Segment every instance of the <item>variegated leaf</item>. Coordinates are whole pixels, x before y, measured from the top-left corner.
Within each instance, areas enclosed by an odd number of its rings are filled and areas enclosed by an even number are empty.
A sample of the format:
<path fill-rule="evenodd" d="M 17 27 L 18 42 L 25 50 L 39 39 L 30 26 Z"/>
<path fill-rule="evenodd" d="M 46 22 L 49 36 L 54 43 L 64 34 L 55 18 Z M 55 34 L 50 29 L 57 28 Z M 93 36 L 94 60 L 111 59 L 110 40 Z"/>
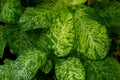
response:
<path fill-rule="evenodd" d="M 77 48 L 77 52 L 78 50 L 79 54 L 82 54 L 88 58 L 94 60 L 99 59 L 103 59 L 106 55 L 108 51 L 109 47 L 109 39 L 107 34 L 106 27 L 102 25 L 98 22 L 96 21 L 97 19 L 97 14 L 95 14 L 95 12 L 90 8 L 84 7 L 80 7 L 76 12 L 74 18 L 74 22 L 76 30 L 77 39 L 75 40 L 77 41 L 76 45 L 78 45 Z"/>
<path fill-rule="evenodd" d="M 55 5 L 51 2 L 46 2 L 48 3 L 42 2 L 44 3 L 40 3 L 36 8 L 30 7 L 26 8 L 25 12 L 24 12 L 19 21 L 20 26 L 21 24 L 21 29 L 24 31 L 33 30 L 31 29 L 45 28 L 49 28 L 51 24 L 51 22 L 50 24 L 51 20 L 50 16 L 51 18 L 50 14 L 52 14 L 49 12 L 52 12 L 52 7 Z"/>
<path fill-rule="evenodd" d="M 87 60 L 84 62 L 83 62 L 86 72 L 86 80 L 119 80 L 120 78 L 120 65 L 115 59 L 111 57 L 107 57 L 106 59 L 99 61 L 95 61 Z"/>
<path fill-rule="evenodd" d="M 0 72 L 2 72 L 0 76 L 0 80 L 30 80 L 34 77 L 38 70 L 41 66 L 45 66 L 43 65 L 45 64 L 47 59 L 46 54 L 46 53 L 39 50 L 35 48 L 28 48 L 28 49 L 23 51 L 23 53 L 19 56 L 18 57 L 14 62 L 9 63 L 10 61 L 7 63 L 7 66 L 6 64 L 1 66 L 0 67 Z"/>
<path fill-rule="evenodd" d="M 57 9 L 53 12 L 56 12 L 51 16 L 53 16 L 53 20 L 51 26 L 51 27 L 46 36 L 47 36 L 46 39 L 46 41 L 51 47 L 54 51 L 54 54 L 58 56 L 58 57 L 62 57 L 67 56 L 72 49 L 74 40 L 74 34 L 75 32 L 73 24 L 73 20 L 72 15 L 69 11 L 68 9 L 63 9 L 65 10 L 60 9 Z"/>
<path fill-rule="evenodd" d="M 1 16 L 0 21 L 3 22 L 13 24 L 11 23 L 16 23 L 17 21 L 20 17 L 22 13 L 22 9 L 21 5 L 20 0 L 5 0 L 5 3 L 1 11 Z"/>
<path fill-rule="evenodd" d="M 99 14 L 100 16 L 101 22 L 107 26 L 109 36 L 112 37 L 114 36 L 114 34 L 120 35 L 120 2 L 113 2 L 111 1 L 107 3 L 101 3 L 103 2 L 99 3 L 101 2 L 95 4 L 93 7 Z"/>
<path fill-rule="evenodd" d="M 31 48 L 23 52 L 23 54 L 21 54 L 15 62 L 15 63 L 11 65 L 12 69 L 11 78 L 11 80 L 30 80 L 34 77 L 37 72 L 39 68 L 45 64 L 47 59 L 46 54 L 46 53 L 40 51 L 40 50 L 33 48 Z"/>
<path fill-rule="evenodd" d="M 10 48 L 10 51 L 14 54 L 18 55 L 21 54 L 22 51 L 28 48 L 30 48 L 28 47 L 32 45 L 32 44 L 29 39 L 29 38 L 25 32 L 21 31 L 20 32 L 19 26 L 15 25 L 6 25 L 5 34 L 5 35 L 7 39 L 8 44 Z M 15 26 L 17 27 L 14 27 Z"/>
<path fill-rule="evenodd" d="M 58 80 L 85 80 L 85 79 L 86 74 L 84 68 L 79 59 L 78 59 L 74 57 L 70 57 L 67 59 L 58 59 L 57 63 L 56 61 L 55 69 L 55 73 Z"/>

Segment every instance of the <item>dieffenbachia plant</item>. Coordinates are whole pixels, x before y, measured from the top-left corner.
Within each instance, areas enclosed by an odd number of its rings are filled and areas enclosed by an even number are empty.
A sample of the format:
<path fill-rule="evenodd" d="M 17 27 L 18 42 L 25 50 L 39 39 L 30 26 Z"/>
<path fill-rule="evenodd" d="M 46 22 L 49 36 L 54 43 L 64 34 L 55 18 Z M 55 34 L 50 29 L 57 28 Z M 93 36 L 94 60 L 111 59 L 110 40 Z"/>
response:
<path fill-rule="evenodd" d="M 19 26 L 15 25 L 14 25 L 8 25 L 4 26 L 6 30 L 4 34 L 5 34 L 6 37 L 5 37 L 10 48 L 10 51 L 14 54 L 18 55 L 22 53 L 21 52 L 23 51 L 24 48 L 24 50 L 28 48 L 28 47 L 32 45 L 32 44 L 29 39 L 26 33 L 21 31 L 20 32 Z M 14 27 L 15 26 L 15 29 Z"/>
<path fill-rule="evenodd" d="M 58 59 L 56 63 L 55 64 L 55 70 L 56 76 L 58 80 L 85 80 L 86 75 L 85 70 L 81 62 L 80 63 L 80 59 L 78 59 L 75 57 L 69 57 L 66 59 Z"/>
<path fill-rule="evenodd" d="M 91 8 L 85 5 L 86 0 L 69 0 L 71 1 L 65 0 L 38 0 L 40 1 L 32 0 L 19 0 L 0 0 L 0 62 L 3 61 L 3 63 L 0 67 L 0 80 L 120 80 L 120 67 L 117 61 L 109 56 L 108 51 L 110 42 L 107 31 L 110 30 L 106 26 L 108 27 L 108 24 L 115 25 L 119 26 L 119 7 L 113 8 L 119 3 L 114 3 L 114 6 L 109 4 L 108 9 L 113 11 L 107 12 L 107 7 L 101 7 L 96 10 L 97 5 L 91 5 Z M 9 47 L 11 53 L 16 55 L 16 59 L 10 60 L 6 58 L 6 54 L 4 53 L 4 49 L 6 50 L 5 46 Z M 32 2 L 37 4 L 31 6 L 27 5 L 27 7 L 20 3 L 25 1 L 29 2 L 28 4 Z M 114 22 L 109 23 L 105 20 L 109 19 Z M 103 4 L 98 6 L 104 6 Z M 115 14 L 113 13 L 115 9 Z M 109 16 L 107 19 L 107 15 Z M 115 16 L 118 15 L 118 17 Z"/>
<path fill-rule="evenodd" d="M 42 51 L 35 48 L 28 48 L 27 50 L 23 51 L 23 54 L 19 55 L 21 56 L 18 56 L 17 60 L 8 65 L 6 65 L 0 66 L 0 72 L 2 72 L 0 76 L 0 80 L 31 80 L 35 75 L 40 67 L 42 67 L 46 62 L 47 58 L 46 53 Z"/>
<path fill-rule="evenodd" d="M 74 38 L 75 34 L 74 34 L 75 32 L 73 24 L 73 16 L 71 12 L 70 12 L 68 8 L 59 8 L 61 9 L 56 8 L 55 10 L 54 8 L 54 12 L 56 13 L 52 14 L 53 21 L 52 19 L 51 24 L 51 28 L 49 29 L 47 35 L 46 33 L 46 37 L 45 39 L 48 44 L 49 46 L 50 44 L 50 48 L 54 50 L 54 54 L 58 56 L 59 57 L 64 57 L 68 55 L 72 49 L 73 48 Z M 59 12 L 56 11 L 60 10 L 59 11 Z"/>
<path fill-rule="evenodd" d="M 100 17 L 102 24 L 103 24 L 107 26 L 109 36 L 113 36 L 111 35 L 114 34 L 120 35 L 120 3 L 118 2 L 116 2 L 106 3 L 99 2 L 97 3 L 92 7 L 96 10 L 94 11 L 97 11 L 101 18 Z"/>
<path fill-rule="evenodd" d="M 86 80 L 119 80 L 120 78 L 120 65 L 115 59 L 111 57 L 107 57 L 107 58 L 101 61 L 95 61 L 87 60 L 84 62 L 83 62 L 86 72 Z"/>
<path fill-rule="evenodd" d="M 36 8 L 30 7 L 26 8 L 25 12 L 24 12 L 19 21 L 20 26 L 21 24 L 21 28 L 24 32 L 25 31 L 41 28 L 49 28 L 51 24 L 51 17 L 50 19 L 51 16 L 50 15 L 52 11 L 51 9 L 54 7 L 54 3 L 52 2 L 47 3 L 47 4 L 44 2 L 42 3 L 35 7 Z"/>
<path fill-rule="evenodd" d="M 79 54 L 82 54 L 88 58 L 93 60 L 102 59 L 106 56 L 109 48 L 109 39 L 107 33 L 106 27 L 100 24 L 97 20 L 98 18 L 96 17 L 97 15 L 91 8 L 85 7 L 82 6 L 81 8 L 77 9 L 74 15 L 74 25 L 76 29 L 76 45 L 78 45 L 77 48 L 77 52 L 78 50 Z"/>
<path fill-rule="evenodd" d="M 5 0 L 5 1 L 1 10 L 0 21 L 3 22 L 11 24 L 16 23 L 19 19 L 22 13 L 22 9 L 21 5 L 20 0 Z M 4 0 L 2 0 L 2 1 L 3 1 Z"/>

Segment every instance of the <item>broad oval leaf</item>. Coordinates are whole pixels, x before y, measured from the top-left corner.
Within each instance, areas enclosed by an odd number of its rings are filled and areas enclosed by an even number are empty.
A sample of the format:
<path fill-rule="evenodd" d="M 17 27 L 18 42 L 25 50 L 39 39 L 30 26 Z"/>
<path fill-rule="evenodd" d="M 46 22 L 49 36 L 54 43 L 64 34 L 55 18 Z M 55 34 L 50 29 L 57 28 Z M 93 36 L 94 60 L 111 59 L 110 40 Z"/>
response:
<path fill-rule="evenodd" d="M 45 66 L 44 65 L 46 62 L 47 58 L 46 53 L 39 50 L 35 48 L 29 48 L 26 50 L 22 52 L 24 53 L 20 55 L 17 59 L 11 66 L 12 67 L 11 78 L 9 79 L 14 80 L 31 80 L 35 75 L 41 66 Z"/>
<path fill-rule="evenodd" d="M 96 21 L 98 16 L 96 15 L 98 14 L 94 15 L 96 13 L 90 8 L 84 7 L 80 7 L 75 13 L 74 18 L 74 22 L 76 30 L 76 39 L 77 51 L 80 52 L 78 53 L 83 55 L 90 59 L 94 60 L 99 59 L 103 59 L 106 55 L 108 51 L 109 47 L 109 39 L 107 34 L 106 27 L 102 25 L 98 22 Z"/>
<path fill-rule="evenodd" d="M 19 23 L 21 27 L 22 30 L 25 31 L 26 31 L 39 28 L 49 28 L 51 24 L 50 21 L 51 23 L 51 17 L 50 19 L 51 16 L 50 15 L 52 11 L 52 7 L 55 5 L 51 2 L 47 2 L 49 3 L 41 3 L 36 7 L 35 8 L 31 7 L 26 8 L 25 12 L 24 12 L 19 21 Z"/>
<path fill-rule="evenodd" d="M 27 50 L 23 50 L 23 53 L 19 56 L 18 57 L 14 62 L 9 61 L 7 64 L 6 66 L 6 64 L 2 66 L 0 66 L 0 71 L 2 72 L 0 76 L 0 80 L 31 80 L 35 75 L 41 66 L 45 66 L 44 65 L 46 62 L 47 58 L 46 53 L 35 48 L 28 48 Z M 10 62 L 12 63 L 9 63 Z"/>
<path fill-rule="evenodd" d="M 86 80 L 119 80 L 120 78 L 120 65 L 115 59 L 111 57 L 107 57 L 106 59 L 99 61 L 95 61 L 87 60 L 84 62 L 83 62 L 86 72 Z"/>
<path fill-rule="evenodd" d="M 1 16 L 0 21 L 3 22 L 13 24 L 11 23 L 16 23 L 20 17 L 22 13 L 22 9 L 21 5 L 20 0 L 5 0 L 5 2 L 2 8 L 1 12 Z"/>
<path fill-rule="evenodd" d="M 75 33 L 74 35 L 75 32 L 73 24 L 73 20 L 72 13 L 69 12 L 69 10 L 64 8 L 64 9 L 65 10 L 56 8 L 54 12 L 56 12 L 52 15 L 53 17 L 53 19 L 50 30 L 48 32 L 46 35 L 47 37 L 46 36 L 46 41 L 51 47 L 54 51 L 54 54 L 58 56 L 58 57 L 62 57 L 67 56 L 72 49 L 74 40 Z"/>
<path fill-rule="evenodd" d="M 6 25 L 6 29 L 5 32 L 7 33 L 5 33 L 9 47 L 10 47 L 10 51 L 14 54 L 18 55 L 21 54 L 22 51 L 30 47 L 32 44 L 29 39 L 25 32 L 21 31 L 20 30 L 18 27 L 13 27 L 17 25 Z"/>
<path fill-rule="evenodd" d="M 100 18 L 102 23 L 106 25 L 108 30 L 108 33 L 110 37 L 115 36 L 112 34 L 115 34 L 120 35 L 120 2 L 116 2 L 102 3 L 103 2 L 99 3 L 101 2 L 97 3 L 92 7 L 98 12 L 99 12 L 99 14 L 101 18 Z"/>
<path fill-rule="evenodd" d="M 58 80 L 85 80 L 86 74 L 84 68 L 79 59 L 78 59 L 74 57 L 70 57 L 67 59 L 58 59 L 58 60 L 55 65 L 55 73 Z"/>

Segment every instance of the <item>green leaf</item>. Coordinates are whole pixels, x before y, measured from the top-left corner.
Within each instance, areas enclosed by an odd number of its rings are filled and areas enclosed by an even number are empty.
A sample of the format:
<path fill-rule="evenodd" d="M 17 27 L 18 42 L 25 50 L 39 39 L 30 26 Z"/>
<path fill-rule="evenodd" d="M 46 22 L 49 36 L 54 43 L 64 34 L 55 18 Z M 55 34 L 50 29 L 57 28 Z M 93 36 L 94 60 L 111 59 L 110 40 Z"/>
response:
<path fill-rule="evenodd" d="M 83 62 L 85 67 L 86 72 L 87 74 L 86 73 L 87 77 L 86 75 L 86 80 L 119 80 L 120 78 L 120 65 L 115 59 L 111 57 L 108 57 L 104 60 L 99 61 L 95 61 L 85 60 L 87 61 Z"/>
<path fill-rule="evenodd" d="M 66 59 L 58 59 L 58 60 L 55 65 L 55 73 L 58 80 L 85 80 L 86 73 L 85 72 L 84 68 L 79 59 L 78 59 L 74 57 L 70 57 Z"/>
<path fill-rule="evenodd" d="M 10 48 L 10 51 L 15 54 L 17 55 L 21 54 L 22 51 L 30 47 L 31 45 L 32 47 L 32 44 L 29 39 L 25 32 L 20 31 L 19 26 L 15 27 L 17 28 L 13 27 L 17 25 L 7 25 L 6 25 L 6 36 L 8 44 Z"/>
<path fill-rule="evenodd" d="M 104 3 L 96 3 L 95 6 L 92 7 L 98 12 L 99 12 L 99 14 L 101 18 L 101 22 L 105 25 L 106 25 L 108 30 L 108 33 L 111 37 L 113 34 L 117 34 L 120 35 L 120 2 L 111 2 L 107 3 L 106 4 Z"/>
<path fill-rule="evenodd" d="M 74 41 L 74 36 L 75 36 L 74 34 L 75 32 L 73 24 L 73 20 L 72 13 L 70 13 L 68 9 L 64 8 L 63 10 L 63 8 L 59 9 L 57 8 L 53 11 L 56 12 L 52 15 L 53 19 L 50 30 L 48 32 L 46 35 L 47 36 L 45 40 L 46 40 L 46 42 L 52 47 L 49 49 L 53 49 L 54 50 L 54 54 L 58 56 L 58 57 L 62 57 L 67 56 L 72 49 Z"/>
<path fill-rule="evenodd" d="M 24 31 L 35 29 L 42 28 L 49 28 L 51 24 L 50 22 L 51 22 L 50 14 L 52 14 L 49 12 L 52 12 L 52 7 L 54 6 L 52 2 L 47 2 L 49 3 L 40 3 L 36 8 L 30 7 L 26 8 L 25 12 L 24 12 L 19 21 L 20 26 L 21 24 L 21 29 Z M 39 6 L 40 5 L 42 6 Z"/>
<path fill-rule="evenodd" d="M 10 80 L 11 68 L 9 63 L 9 65 L 3 64 L 5 65 L 0 65 L 0 73 L 1 71 L 0 76 L 0 80 Z"/>
<path fill-rule="evenodd" d="M 9 59 L 5 59 L 4 61 L 5 65 L 9 65 L 14 62 L 13 60 Z"/>
<path fill-rule="evenodd" d="M 11 23 L 16 23 L 20 16 L 21 16 L 22 12 L 21 3 L 20 5 L 20 0 L 5 0 L 5 3 L 3 7 L 1 12 L 1 16 L 0 21 L 3 22 L 13 24 Z"/>
<path fill-rule="evenodd" d="M 0 80 L 31 80 L 35 75 L 41 66 L 44 66 L 45 62 L 46 64 L 47 56 L 46 58 L 46 53 L 39 50 L 35 48 L 28 48 L 27 50 L 23 50 L 23 53 L 19 56 L 18 57 L 13 63 L 1 66 L 0 67 L 0 71 L 2 72 L 0 76 Z"/>
<path fill-rule="evenodd" d="M 5 2 L 5 0 L 0 0 L 0 14 L 1 12 L 1 11 Z"/>
<path fill-rule="evenodd" d="M 58 0 L 58 2 L 60 5 L 64 5 L 71 6 L 84 4 L 87 0 Z"/>
<path fill-rule="evenodd" d="M 4 26 L 1 26 L 0 24 L 0 58 L 2 58 L 4 51 L 4 47 L 5 49 L 6 43 L 7 43 L 5 38 L 4 35 Z"/>
<path fill-rule="evenodd" d="M 39 69 L 39 68 L 45 64 L 47 59 L 46 54 L 46 53 L 34 48 L 29 48 L 29 49 L 22 52 L 24 53 L 20 55 L 12 66 L 11 80 L 31 80 L 35 75 Z"/>
<path fill-rule="evenodd" d="M 36 42 L 37 47 L 45 51 L 48 51 L 49 53 L 49 47 L 50 47 L 49 43 L 46 43 L 48 42 L 44 39 L 46 39 L 46 35 L 49 29 L 45 29 L 43 30 L 42 30 L 39 38 Z"/>
<path fill-rule="evenodd" d="M 52 61 L 51 60 L 47 60 L 45 64 L 45 65 L 40 68 L 41 70 L 42 71 L 46 73 L 46 74 L 50 72 L 52 69 Z"/>
<path fill-rule="evenodd" d="M 81 7 L 75 12 L 74 19 L 74 23 L 76 30 L 76 41 L 77 49 L 78 53 L 83 55 L 90 59 L 94 60 L 99 59 L 103 59 L 106 55 L 108 52 L 109 46 L 109 42 L 110 42 L 107 34 L 106 27 L 102 25 L 98 22 L 97 21 L 98 18 L 96 17 L 98 17 L 96 13 L 95 15 L 95 12 L 90 8 L 85 7 Z"/>

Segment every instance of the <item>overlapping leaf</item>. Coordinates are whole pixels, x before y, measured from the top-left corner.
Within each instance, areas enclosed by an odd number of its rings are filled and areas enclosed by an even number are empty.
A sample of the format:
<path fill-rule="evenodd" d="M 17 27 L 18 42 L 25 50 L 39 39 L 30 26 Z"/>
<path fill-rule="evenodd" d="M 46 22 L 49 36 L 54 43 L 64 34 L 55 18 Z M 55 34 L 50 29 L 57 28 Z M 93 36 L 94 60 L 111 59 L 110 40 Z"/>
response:
<path fill-rule="evenodd" d="M 11 80 L 30 80 L 34 77 L 37 72 L 39 68 L 45 64 L 47 59 L 46 54 L 46 53 L 40 51 L 40 50 L 33 48 L 29 48 L 28 50 L 24 51 L 22 55 L 21 54 L 12 66 Z"/>
<path fill-rule="evenodd" d="M 74 16 L 74 22 L 76 30 L 76 38 L 77 36 L 76 43 L 77 41 L 76 45 L 78 45 L 77 48 L 77 52 L 78 50 L 79 54 L 82 54 L 88 58 L 94 60 L 98 59 L 102 59 L 105 58 L 106 55 L 108 51 L 109 47 L 109 41 L 106 29 L 107 28 L 99 23 L 100 22 L 95 21 L 99 18 L 95 17 L 98 15 L 90 8 L 84 7 L 80 7 L 82 8 L 79 8 L 76 12 Z"/>
<path fill-rule="evenodd" d="M 110 36 L 114 35 L 112 34 L 116 34 L 120 35 L 120 2 L 116 2 L 102 3 L 98 2 L 100 3 L 96 3 L 95 6 L 93 6 L 96 11 L 98 11 L 101 17 L 101 22 L 106 25 Z"/>
<path fill-rule="evenodd" d="M 50 14 L 52 14 L 50 12 L 52 11 L 52 7 L 55 5 L 51 2 L 47 2 L 49 3 L 42 2 L 44 3 L 40 3 L 36 8 L 30 7 L 27 8 L 21 17 L 19 21 L 20 26 L 21 24 L 21 28 L 23 31 L 30 30 L 40 28 L 49 28 L 51 24 L 51 22 L 50 24 L 51 20 L 50 16 L 51 18 Z"/>
<path fill-rule="evenodd" d="M 87 76 L 86 74 L 86 80 L 119 80 L 120 78 L 120 65 L 114 58 L 110 57 L 106 58 L 105 60 L 99 61 L 94 61 L 86 60 L 84 63 Z"/>
<path fill-rule="evenodd" d="M 70 56 L 68 59 L 58 59 L 57 63 L 56 61 L 55 70 L 56 76 L 58 80 L 85 80 L 86 73 L 85 72 L 84 68 L 79 59 L 78 59 L 74 57 L 71 58 Z"/>
<path fill-rule="evenodd" d="M 6 27 L 6 36 L 8 44 L 10 48 L 10 51 L 15 54 L 18 55 L 22 53 L 20 52 L 30 47 L 32 44 L 29 39 L 25 32 L 20 31 L 20 28 L 19 30 L 18 26 L 14 25 L 8 25 Z M 15 26 L 17 27 L 15 28 L 14 26 Z"/>
<path fill-rule="evenodd" d="M 0 79 L 3 80 L 30 80 L 34 77 L 37 72 L 39 68 L 45 64 L 47 59 L 46 55 L 47 54 L 37 49 L 33 48 L 29 48 L 29 49 L 23 51 L 23 54 L 20 55 L 15 62 L 11 63 L 11 64 L 9 63 L 8 65 L 0 66 L 0 71 L 3 73 L 0 75 Z"/>
<path fill-rule="evenodd" d="M 75 29 L 74 31 L 73 20 L 72 15 L 69 11 L 69 10 L 64 8 L 64 10 L 62 9 L 58 9 L 58 8 L 53 12 L 57 12 L 52 15 L 53 16 L 53 20 L 51 26 L 51 27 L 47 34 L 46 41 L 50 46 L 51 44 L 51 48 L 54 50 L 54 54 L 58 56 L 59 57 L 63 57 L 67 55 L 68 55 L 72 48 L 73 47 L 74 37 Z"/>
<path fill-rule="evenodd" d="M 0 21 L 3 22 L 13 24 L 11 23 L 16 23 L 20 16 L 21 16 L 22 12 L 21 3 L 20 5 L 20 0 L 5 0 L 5 2 L 4 6 L 2 5 L 3 6 L 1 12 L 1 16 Z"/>

